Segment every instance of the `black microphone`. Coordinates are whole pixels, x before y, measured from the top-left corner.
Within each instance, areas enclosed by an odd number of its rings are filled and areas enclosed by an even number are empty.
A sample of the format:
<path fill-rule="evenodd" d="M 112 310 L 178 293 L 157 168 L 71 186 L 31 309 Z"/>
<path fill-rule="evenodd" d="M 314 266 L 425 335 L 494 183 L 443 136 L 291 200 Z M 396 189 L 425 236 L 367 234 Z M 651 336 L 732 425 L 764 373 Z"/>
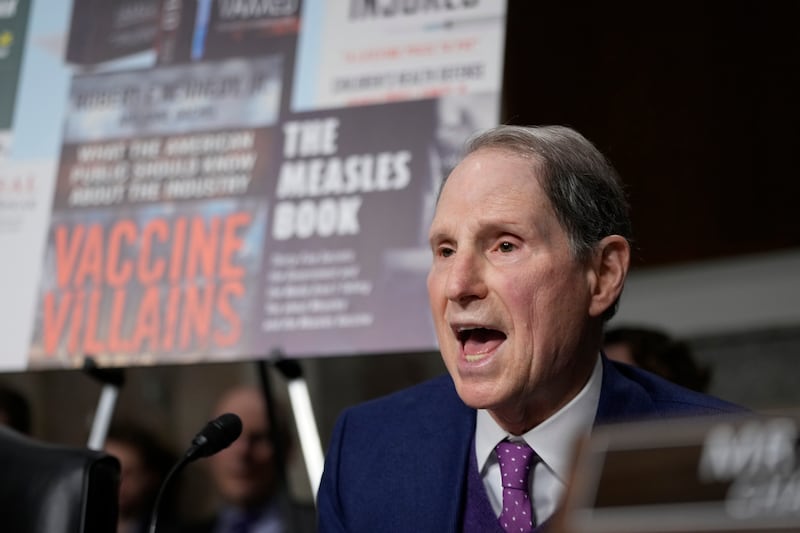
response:
<path fill-rule="evenodd" d="M 205 427 L 193 438 L 192 444 L 183 456 L 172 468 L 164 479 L 154 502 L 148 532 L 156 533 L 159 506 L 166 487 L 174 475 L 188 463 L 197 459 L 210 456 L 228 447 L 242 434 L 242 421 L 236 414 L 226 413 L 207 423 Z"/>
<path fill-rule="evenodd" d="M 232 413 L 226 413 L 209 422 L 192 440 L 192 445 L 187 451 L 185 456 L 190 461 L 203 457 L 208 457 L 226 448 L 231 444 L 241 435 L 242 429 L 242 423 L 240 418 L 236 415 Z"/>

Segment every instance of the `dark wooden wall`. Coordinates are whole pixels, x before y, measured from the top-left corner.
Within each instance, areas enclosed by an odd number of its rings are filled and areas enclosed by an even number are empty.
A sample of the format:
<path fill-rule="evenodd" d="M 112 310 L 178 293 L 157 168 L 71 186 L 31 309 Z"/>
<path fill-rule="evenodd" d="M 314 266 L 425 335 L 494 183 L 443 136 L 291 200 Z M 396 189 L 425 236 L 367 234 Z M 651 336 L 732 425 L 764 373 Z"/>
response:
<path fill-rule="evenodd" d="M 637 245 L 635 265 L 652 266 L 800 247 L 800 83 L 800 4 L 793 2 L 721 2 L 687 1 L 563 3 L 532 0 L 509 0 L 503 121 L 516 124 L 568 124 L 582 132 L 610 158 L 628 186 Z"/>

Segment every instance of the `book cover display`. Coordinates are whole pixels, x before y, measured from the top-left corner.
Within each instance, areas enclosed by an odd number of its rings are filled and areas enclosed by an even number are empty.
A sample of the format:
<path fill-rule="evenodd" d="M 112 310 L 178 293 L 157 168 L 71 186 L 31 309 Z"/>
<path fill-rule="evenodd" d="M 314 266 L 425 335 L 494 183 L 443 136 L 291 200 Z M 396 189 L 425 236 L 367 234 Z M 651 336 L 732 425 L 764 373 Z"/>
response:
<path fill-rule="evenodd" d="M 290 357 L 435 350 L 435 336 L 426 310 L 425 279 L 430 258 L 426 235 L 438 186 L 470 134 L 497 123 L 505 7 L 504 2 L 421 3 L 402 9 L 393 2 L 293 0 L 77 0 L 60 10 L 42 0 L 33 5 L 28 75 L 21 78 L 21 87 L 39 87 L 48 78 L 51 110 L 26 95 L 16 112 L 27 118 L 20 129 L 21 147 L 0 165 L 30 168 L 39 193 L 34 227 L 14 237 L 38 243 L 26 256 L 27 274 L 14 288 L 30 309 L 9 334 L 22 349 L 2 363 L 6 368 L 79 366 L 87 355 L 109 365 L 170 364 L 258 357 L 277 350 Z"/>

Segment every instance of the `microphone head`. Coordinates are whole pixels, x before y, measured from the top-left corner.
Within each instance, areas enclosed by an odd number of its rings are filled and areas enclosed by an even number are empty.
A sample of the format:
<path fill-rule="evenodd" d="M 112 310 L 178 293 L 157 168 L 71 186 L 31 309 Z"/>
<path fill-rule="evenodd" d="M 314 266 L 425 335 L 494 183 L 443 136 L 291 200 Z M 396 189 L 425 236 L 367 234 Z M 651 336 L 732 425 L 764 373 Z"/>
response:
<path fill-rule="evenodd" d="M 202 457 L 207 457 L 216 453 L 227 447 L 231 444 L 241 435 L 242 429 L 242 423 L 240 418 L 236 414 L 230 413 L 226 413 L 207 423 L 207 425 L 196 435 L 192 441 L 192 446 L 187 453 L 187 457 L 194 459 Z"/>

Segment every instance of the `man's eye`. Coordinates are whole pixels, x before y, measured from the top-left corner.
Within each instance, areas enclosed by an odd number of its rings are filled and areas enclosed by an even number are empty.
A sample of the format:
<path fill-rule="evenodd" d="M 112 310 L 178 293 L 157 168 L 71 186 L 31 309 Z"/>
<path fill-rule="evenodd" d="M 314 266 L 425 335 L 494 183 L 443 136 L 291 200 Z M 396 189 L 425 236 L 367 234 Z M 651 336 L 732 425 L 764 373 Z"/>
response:
<path fill-rule="evenodd" d="M 441 247 L 443 248 L 439 248 L 439 255 L 443 257 L 449 257 L 453 255 L 454 254 L 454 250 L 450 248 L 449 248 Z"/>
<path fill-rule="evenodd" d="M 505 241 L 500 244 L 499 248 L 501 252 L 510 252 L 514 250 L 515 249 L 515 245 L 507 241 Z"/>

